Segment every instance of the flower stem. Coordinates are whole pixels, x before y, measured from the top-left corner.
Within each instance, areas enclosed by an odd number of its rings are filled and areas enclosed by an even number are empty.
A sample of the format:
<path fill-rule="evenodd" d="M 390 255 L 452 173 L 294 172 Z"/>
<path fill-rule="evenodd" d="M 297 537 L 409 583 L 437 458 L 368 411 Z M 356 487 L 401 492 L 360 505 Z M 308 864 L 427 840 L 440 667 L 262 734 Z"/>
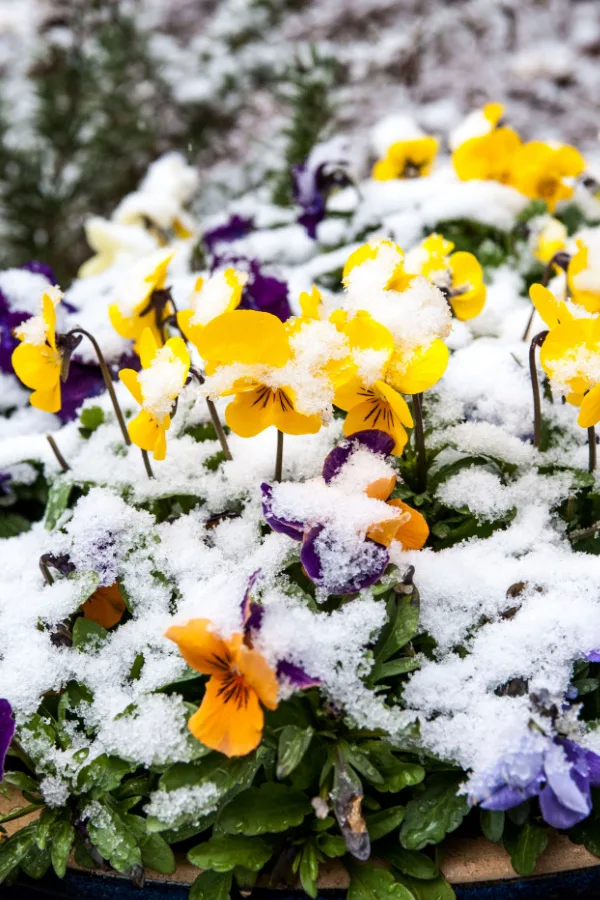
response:
<path fill-rule="evenodd" d="M 81 334 L 89 339 L 93 345 L 102 373 L 105 384 L 110 396 L 113 407 L 126 445 L 131 445 L 131 440 L 127 428 L 124 417 L 117 399 L 110 373 L 99 345 L 94 337 L 89 332 L 77 326 L 68 333 L 72 335 Z"/>
<path fill-rule="evenodd" d="M 279 430 L 277 432 L 277 443 L 276 458 L 274 478 L 275 482 L 280 482 L 282 478 L 283 454 L 284 433 Z"/>
<path fill-rule="evenodd" d="M 146 450 L 142 450 L 141 452 L 147 474 L 150 479 L 154 478 L 154 474 L 151 466 L 148 453 Z"/>
<path fill-rule="evenodd" d="M 214 403 L 211 399 L 207 397 L 206 402 L 212 422 L 223 451 L 224 455 L 227 460 L 232 460 L 233 458 L 230 450 L 228 444 L 224 429 Z M 190 373 L 197 381 L 201 385 L 205 384 L 205 379 L 202 373 L 194 367 L 190 366 Z"/>
<path fill-rule="evenodd" d="M 587 429 L 588 437 L 589 461 L 588 470 L 590 473 L 594 471 L 596 467 L 597 456 L 596 439 L 595 427 L 593 425 Z"/>
<path fill-rule="evenodd" d="M 426 490 L 427 478 L 427 465 L 422 409 L 422 394 L 412 394 L 413 403 L 415 443 L 417 455 L 417 490 L 419 494 Z"/>
<path fill-rule="evenodd" d="M 529 352 L 529 360 L 530 374 L 532 386 L 534 414 L 534 447 L 540 449 L 541 437 L 541 399 L 537 372 L 535 355 L 537 347 L 542 345 L 548 333 L 548 330 L 541 332 L 532 339 Z"/>
<path fill-rule="evenodd" d="M 70 470 L 70 467 L 58 447 L 52 435 L 48 434 L 47 433 L 46 438 L 63 472 L 66 472 Z"/>
<path fill-rule="evenodd" d="M 48 585 L 52 585 L 54 582 L 54 580 L 45 561 L 44 555 L 42 555 L 39 560 L 39 567 L 45 580 Z"/>

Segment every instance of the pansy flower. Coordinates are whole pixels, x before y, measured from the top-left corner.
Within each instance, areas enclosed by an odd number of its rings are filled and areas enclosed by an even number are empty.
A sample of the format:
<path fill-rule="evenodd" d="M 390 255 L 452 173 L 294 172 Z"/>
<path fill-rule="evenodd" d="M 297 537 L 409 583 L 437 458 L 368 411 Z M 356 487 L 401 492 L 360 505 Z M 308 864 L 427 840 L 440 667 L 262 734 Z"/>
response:
<path fill-rule="evenodd" d="M 42 296 L 42 310 L 40 315 L 33 316 L 19 326 L 15 333 L 20 342 L 12 354 L 12 364 L 19 379 L 29 388 L 33 390 L 30 399 L 32 406 L 50 413 L 56 413 L 61 408 L 61 377 L 63 361 L 56 339 L 56 306 L 63 296 L 58 289 L 49 287 Z"/>
<path fill-rule="evenodd" d="M 166 280 L 167 270 L 175 251 L 168 249 L 161 249 L 144 257 L 133 265 L 128 276 L 118 290 L 115 302 L 109 306 L 110 321 L 118 334 L 125 338 L 134 340 L 134 350 L 139 353 L 139 344 L 141 336 L 146 328 L 150 328 L 157 343 L 163 343 L 162 330 L 164 321 L 174 312 L 168 293 L 164 289 Z"/>
<path fill-rule="evenodd" d="M 468 139 L 454 150 L 452 157 L 452 162 L 457 175 L 462 180 L 492 180 L 507 184 L 511 183 L 515 155 L 521 146 L 521 139 L 515 131 L 506 127 L 498 127 L 486 134 Z"/>
<path fill-rule="evenodd" d="M 183 626 L 171 626 L 165 636 L 175 642 L 187 664 L 200 673 L 210 676 L 200 708 L 190 719 L 188 724 L 191 732 L 204 745 L 229 757 L 246 755 L 254 750 L 261 741 L 264 724 L 263 706 L 274 711 L 278 705 L 279 682 L 296 689 L 304 689 L 320 684 L 319 680 L 311 677 L 300 667 L 286 660 L 280 660 L 275 671 L 253 645 L 262 623 L 263 607 L 252 599 L 252 592 L 260 572 L 255 572 L 251 577 L 241 604 L 242 630 L 225 639 L 219 636 L 209 619 L 193 619 Z"/>
<path fill-rule="evenodd" d="M 538 229 L 533 232 L 533 246 L 532 251 L 536 259 L 545 264 L 549 263 L 557 253 L 564 250 L 566 246 L 568 235 L 565 225 L 559 220 L 551 216 L 548 216 L 543 218 Z"/>
<path fill-rule="evenodd" d="M 437 153 L 439 143 L 437 139 L 431 136 L 422 136 L 396 142 L 389 146 L 384 157 L 376 162 L 373 168 L 372 175 L 373 179 L 380 181 L 396 179 L 420 177 L 429 175 Z"/>
<path fill-rule="evenodd" d="M 499 126 L 504 113 L 504 105 L 492 102 L 487 104 L 482 108 L 471 112 L 451 133 L 448 141 L 450 149 L 453 151 L 469 139 L 486 135 Z"/>
<path fill-rule="evenodd" d="M 565 397 L 567 402 L 580 407 L 578 423 L 581 427 L 588 428 L 600 421 L 600 319 L 563 319 L 550 330 L 543 343 L 540 352 L 540 363 L 554 385 Z"/>
<path fill-rule="evenodd" d="M 197 346 L 198 338 L 206 324 L 217 316 L 235 309 L 240 305 L 243 288 L 247 280 L 247 275 L 230 267 L 221 271 L 215 272 L 205 279 L 201 276 L 197 278 L 191 302 L 191 308 L 180 311 L 177 315 L 177 323 L 187 339 Z"/>
<path fill-rule="evenodd" d="M 0 781 L 2 781 L 4 770 L 6 755 L 14 734 L 15 728 L 15 724 L 10 703 L 5 699 L 0 699 Z"/>
<path fill-rule="evenodd" d="M 120 622 L 127 608 L 120 589 L 118 583 L 114 582 L 111 586 L 99 586 L 82 606 L 82 613 L 84 617 L 108 629 Z"/>
<path fill-rule="evenodd" d="M 251 233 L 255 226 L 253 217 L 244 217 L 237 214 L 232 214 L 226 223 L 204 232 L 202 240 L 212 255 L 217 245 L 224 243 L 230 243 L 240 239 Z"/>
<path fill-rule="evenodd" d="M 577 250 L 569 261 L 567 269 L 567 283 L 573 302 L 581 306 L 589 312 L 595 314 L 600 313 L 600 262 L 598 258 L 598 251 L 600 247 L 600 231 L 593 229 L 584 231 L 576 241 Z"/>
<path fill-rule="evenodd" d="M 464 321 L 475 317 L 483 310 L 486 298 L 486 287 L 483 280 L 483 269 L 474 254 L 462 251 L 452 253 L 455 245 L 438 234 L 433 233 L 423 240 L 419 246 L 410 251 L 406 256 L 404 264 L 405 272 L 423 275 L 444 292 L 457 318 Z"/>
<path fill-rule="evenodd" d="M 120 370 L 119 377 L 142 408 L 139 414 L 129 422 L 128 429 L 131 441 L 143 450 L 152 451 L 156 460 L 163 460 L 166 455 L 166 433 L 170 426 L 174 404 L 187 379 L 190 365 L 189 353 L 183 339 L 179 337 L 169 339 L 163 347 L 159 347 L 152 331 L 146 327 L 140 338 L 140 357 L 142 368 L 140 372 L 130 369 Z"/>
<path fill-rule="evenodd" d="M 383 458 L 393 450 L 393 439 L 384 431 L 368 430 L 351 435 L 332 450 L 325 460 L 322 478 L 300 484 L 262 485 L 264 518 L 272 529 L 302 543 L 300 558 L 307 576 L 318 586 L 330 594 L 345 594 L 354 593 L 373 584 L 381 577 L 389 562 L 388 546 L 396 540 L 404 550 L 421 549 L 430 533 L 423 516 L 398 499 L 387 500 L 395 487 L 396 475 Z"/>
<path fill-rule="evenodd" d="M 314 434 L 322 426 L 322 415 L 318 413 L 306 414 L 298 410 L 295 390 L 288 380 L 294 373 L 288 365 L 293 359 L 293 349 L 289 331 L 279 318 L 268 313 L 246 310 L 236 310 L 222 315 L 209 322 L 198 337 L 198 350 L 207 364 L 207 391 L 214 391 L 221 396 L 234 395 L 234 399 L 226 406 L 225 418 L 229 427 L 242 437 L 253 437 L 272 425 L 285 434 Z"/>
<path fill-rule="evenodd" d="M 153 252 L 157 247 L 157 242 L 142 225 L 125 224 L 96 216 L 91 216 L 84 225 L 87 242 L 95 254 L 84 262 L 78 270 L 78 277 L 84 278 L 100 274 L 114 264 L 128 258 L 134 259 Z"/>
<path fill-rule="evenodd" d="M 572 185 L 565 183 L 564 178 L 574 178 L 585 169 L 585 160 L 576 148 L 566 145 L 557 148 L 537 140 L 523 145 L 516 151 L 512 160 L 510 183 L 524 195 L 533 199 L 543 199 L 546 203 L 551 214 L 559 202 L 570 198 L 575 190 Z"/>
<path fill-rule="evenodd" d="M 305 162 L 292 166 L 293 194 L 295 202 L 303 209 L 298 219 L 299 224 L 303 225 L 309 237 L 316 240 L 317 225 L 325 218 L 327 198 L 336 187 L 344 187 L 353 183 L 349 173 L 349 162 L 339 141 L 335 140 L 316 145 Z"/>
<path fill-rule="evenodd" d="M 239 309 L 250 309 L 270 313 L 278 317 L 283 323 L 291 317 L 292 312 L 288 296 L 289 291 L 287 283 L 273 275 L 265 274 L 257 260 L 251 260 L 249 264 L 248 279 L 245 284 Z"/>

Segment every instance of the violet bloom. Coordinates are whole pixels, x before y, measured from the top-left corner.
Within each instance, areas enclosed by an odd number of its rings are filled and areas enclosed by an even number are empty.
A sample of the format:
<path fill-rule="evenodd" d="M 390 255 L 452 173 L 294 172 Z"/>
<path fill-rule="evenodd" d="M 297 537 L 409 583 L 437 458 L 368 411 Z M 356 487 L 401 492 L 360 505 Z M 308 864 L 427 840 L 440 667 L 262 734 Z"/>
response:
<path fill-rule="evenodd" d="M 278 317 L 281 321 L 285 321 L 291 317 L 292 313 L 288 298 L 288 286 L 286 282 L 269 275 L 263 274 L 257 260 L 251 260 L 249 266 L 249 277 L 243 291 L 240 309 L 250 309 L 270 313 Z"/>
<path fill-rule="evenodd" d="M 349 164 L 338 141 L 330 141 L 316 146 L 305 161 L 292 167 L 293 191 L 294 200 L 303 209 L 297 222 L 302 225 L 311 239 L 316 240 L 317 225 L 325 218 L 327 200 L 334 187 L 344 187 L 353 183 L 348 171 Z"/>
<path fill-rule="evenodd" d="M 13 737 L 15 729 L 15 723 L 12 714 L 12 709 L 10 703 L 5 699 L 0 699 L 0 782 L 4 774 L 4 766 L 7 752 Z"/>
<path fill-rule="evenodd" d="M 273 506 L 273 486 L 263 483 L 261 487 L 263 498 L 263 514 L 267 523 L 274 530 L 302 543 L 300 559 L 307 576 L 318 586 L 324 588 L 328 593 L 342 595 L 355 593 L 377 582 L 389 564 L 389 553 L 385 546 L 367 537 L 358 541 L 355 535 L 343 534 L 329 523 L 306 522 L 283 517 L 275 512 Z M 325 458 L 322 472 L 324 481 L 328 484 L 338 475 L 354 451 L 361 446 L 376 454 L 387 456 L 394 447 L 394 439 L 386 433 L 376 430 L 367 430 L 356 433 L 341 441 Z"/>
<path fill-rule="evenodd" d="M 567 829 L 586 818 L 590 814 L 592 807 L 590 788 L 600 786 L 600 756 L 565 738 L 544 738 L 540 737 L 528 746 L 513 753 L 497 766 L 492 775 L 492 784 L 479 794 L 479 805 L 485 809 L 496 810 L 510 809 L 531 798 L 538 796 L 542 816 L 547 823 L 557 829 Z"/>
<path fill-rule="evenodd" d="M 213 254 L 216 246 L 221 243 L 230 243 L 246 236 L 254 229 L 254 221 L 252 217 L 244 217 L 234 214 L 222 225 L 205 232 L 203 236 L 203 242 L 211 254 Z"/>

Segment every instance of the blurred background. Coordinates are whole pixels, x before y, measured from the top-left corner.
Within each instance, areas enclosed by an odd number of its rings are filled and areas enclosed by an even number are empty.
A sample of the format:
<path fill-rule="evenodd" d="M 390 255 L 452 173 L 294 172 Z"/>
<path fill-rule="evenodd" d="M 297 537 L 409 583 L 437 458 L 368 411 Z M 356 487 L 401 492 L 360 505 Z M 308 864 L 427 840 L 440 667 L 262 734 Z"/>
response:
<path fill-rule="evenodd" d="M 52 265 L 65 288 L 89 253 L 82 225 L 89 214 L 108 215 L 124 195 L 135 188 L 150 162 L 169 149 L 179 149 L 201 174 L 197 213 L 217 211 L 226 199 L 258 186 L 281 206 L 291 202 L 290 164 L 302 161 L 317 141 L 338 133 L 348 134 L 367 157 L 369 129 L 388 112 L 408 112 L 428 131 L 444 136 L 466 113 L 488 101 L 505 102 L 508 119 L 526 139 L 559 139 L 576 144 L 584 153 L 597 154 L 600 98 L 600 3 L 596 0 L 417 0 L 267 0 L 0 0 L 0 267 L 17 266 L 34 257 Z"/>

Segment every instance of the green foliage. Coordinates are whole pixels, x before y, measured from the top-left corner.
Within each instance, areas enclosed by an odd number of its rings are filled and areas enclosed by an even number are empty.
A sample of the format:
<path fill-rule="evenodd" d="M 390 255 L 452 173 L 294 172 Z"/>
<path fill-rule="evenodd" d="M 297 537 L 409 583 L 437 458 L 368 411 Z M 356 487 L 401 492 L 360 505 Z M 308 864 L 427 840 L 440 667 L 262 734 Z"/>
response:
<path fill-rule="evenodd" d="M 368 864 L 360 866 L 353 863 L 349 865 L 350 882 L 348 892 L 348 900 L 413 900 L 413 896 L 408 888 L 397 881 L 391 873 L 385 870 Z"/>
<path fill-rule="evenodd" d="M 209 871 L 201 873 L 194 882 L 190 890 L 189 900 L 229 900 L 232 881 L 232 872 L 220 873 Z"/>
<path fill-rule="evenodd" d="M 47 530 L 52 531 L 56 526 L 60 518 L 67 507 L 73 486 L 73 484 L 58 477 L 50 486 L 48 494 L 45 521 L 45 526 Z"/>
<path fill-rule="evenodd" d="M 430 844 L 440 843 L 446 834 L 458 828 L 469 809 L 467 797 L 457 794 L 461 779 L 450 773 L 435 773 L 427 779 L 423 790 L 408 803 L 404 820 L 401 829 L 400 837 L 403 847 L 410 850 L 420 850 Z"/>
<path fill-rule="evenodd" d="M 98 643 L 106 639 L 108 633 L 107 630 L 97 623 L 84 617 L 80 617 L 75 621 L 72 634 L 73 638 L 73 646 L 79 649 L 84 650 L 92 648 L 98 645 Z"/>
<path fill-rule="evenodd" d="M 187 856 L 190 862 L 197 867 L 223 873 L 231 871 L 237 866 L 241 866 L 252 871 L 259 871 L 270 858 L 273 852 L 273 845 L 263 838 L 240 835 L 214 834 L 208 841 L 190 850 Z"/>
<path fill-rule="evenodd" d="M 497 811 L 482 809 L 480 813 L 480 823 L 483 834 L 491 841 L 495 843 L 499 842 L 502 838 L 505 821 L 505 815 L 503 811 Z"/>
<path fill-rule="evenodd" d="M 281 784 L 267 783 L 258 788 L 251 788 L 238 795 L 223 809 L 218 818 L 218 829 L 230 834 L 258 835 L 285 831 L 294 826 L 299 825 L 312 809 L 309 799 L 306 795 Z"/>
<path fill-rule="evenodd" d="M 288 725 L 282 729 L 279 737 L 277 767 L 277 778 L 282 779 L 288 777 L 298 766 L 309 747 L 315 730 L 311 727 L 303 728 L 293 725 Z"/>
<path fill-rule="evenodd" d="M 83 408 L 80 414 L 81 427 L 79 428 L 79 432 L 82 437 L 86 439 L 104 423 L 105 419 L 105 415 L 103 409 L 97 406 Z"/>
<path fill-rule="evenodd" d="M 510 855 L 512 865 L 516 873 L 524 876 L 533 874 L 538 856 L 544 851 L 548 841 L 548 829 L 532 822 L 527 821 L 518 829 L 511 828 L 504 836 L 504 845 Z"/>

